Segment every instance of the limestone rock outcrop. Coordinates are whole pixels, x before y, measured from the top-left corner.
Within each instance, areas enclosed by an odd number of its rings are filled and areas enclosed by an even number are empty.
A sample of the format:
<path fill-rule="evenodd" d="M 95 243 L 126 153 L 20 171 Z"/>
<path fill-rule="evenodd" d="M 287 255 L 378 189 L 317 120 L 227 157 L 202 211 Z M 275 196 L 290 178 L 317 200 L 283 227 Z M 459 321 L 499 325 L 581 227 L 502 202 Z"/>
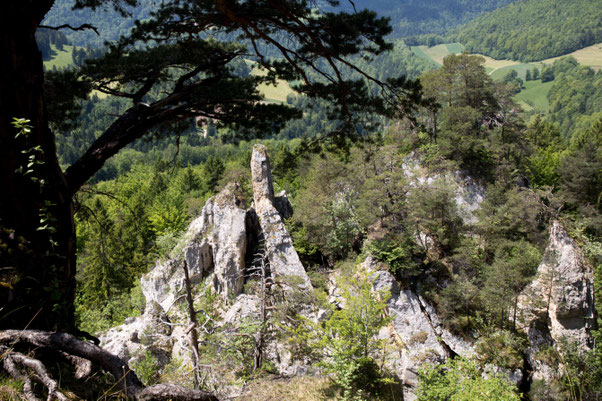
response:
<path fill-rule="evenodd" d="M 581 349 L 588 349 L 592 344 L 591 331 L 595 322 L 595 311 L 593 291 L 593 272 L 583 257 L 581 250 L 559 223 L 555 221 L 550 228 L 550 240 L 538 270 L 537 279 L 530 284 L 519 298 L 519 320 L 531 343 L 525 351 L 527 364 L 523 370 L 517 369 L 512 371 L 491 365 L 486 369 L 491 374 L 502 374 L 518 386 L 523 381 L 526 373 L 531 373 L 530 379 L 549 382 L 561 373 L 559 366 L 551 366 L 537 354 L 549 347 L 554 347 L 557 352 L 562 352 L 561 344 L 567 341 L 574 343 Z M 364 267 L 373 273 L 375 290 L 384 290 L 392 295 L 387 303 L 387 311 L 392 319 L 391 325 L 382 331 L 381 336 L 391 338 L 399 345 L 397 355 L 390 355 L 387 359 L 387 366 L 402 379 L 404 387 L 404 400 L 414 400 L 417 383 L 417 371 L 426 361 L 441 362 L 448 358 L 457 356 L 476 357 L 476 342 L 459 337 L 447 330 L 433 306 L 413 288 L 402 288 L 388 271 L 379 269 L 378 264 L 370 257 L 364 261 Z"/>
<path fill-rule="evenodd" d="M 147 350 L 161 363 L 168 364 L 174 341 L 171 325 L 167 316 L 159 304 L 153 301 L 147 303 L 145 312 L 142 316 L 126 319 L 123 325 L 110 329 L 100 337 L 101 343 L 103 348 L 125 360 L 130 364 L 143 357 Z"/>
<path fill-rule="evenodd" d="M 471 177 L 459 171 L 455 171 L 455 173 L 438 174 L 434 174 L 430 172 L 422 165 L 418 159 L 410 155 L 404 159 L 403 170 L 410 186 L 419 188 L 423 187 L 427 190 L 431 187 L 441 183 L 447 186 L 453 191 L 454 197 L 460 216 L 465 224 L 471 225 L 477 222 L 476 212 L 485 198 L 485 191 L 484 187 Z"/>
<path fill-rule="evenodd" d="M 391 295 L 387 303 L 387 311 L 392 320 L 391 324 L 382 331 L 381 336 L 391 338 L 396 344 L 399 351 L 388 357 L 388 365 L 404 382 L 404 400 L 414 400 L 417 383 L 417 370 L 426 362 L 440 362 L 457 354 L 468 357 L 474 354 L 473 347 L 467 342 L 451 333 L 440 324 L 432 307 L 411 289 L 402 289 L 390 272 L 383 270 L 378 270 L 377 264 L 369 256 L 363 263 L 364 268 L 372 272 L 373 286 L 376 291 L 385 291 Z"/>
<path fill-rule="evenodd" d="M 220 309 L 221 319 L 217 326 L 235 328 L 243 321 L 258 319 L 260 300 L 256 295 L 243 293 L 247 270 L 246 263 L 251 263 L 258 244 L 258 239 L 264 238 L 265 252 L 272 276 L 295 276 L 300 282 L 295 284 L 306 290 L 311 289 L 311 285 L 283 223 L 283 218 L 292 215 L 292 208 L 285 192 L 274 197 L 271 173 L 266 148 L 257 145 L 254 150 L 252 165 L 255 209 L 247 209 L 241 195 L 240 185 L 232 183 L 206 202 L 199 217 L 192 221 L 185 235 L 171 253 L 172 259 L 160 261 L 150 272 L 141 278 L 142 291 L 146 301 L 144 315 L 127 319 L 123 325 L 111 329 L 99 337 L 103 347 L 132 363 L 150 351 L 161 367 L 167 364 L 173 357 L 190 364 L 191 359 L 186 332 L 189 322 L 183 304 L 185 300 L 185 265 L 188 270 L 193 293 L 198 295 L 208 287 L 221 297 Z M 270 344 L 271 351 L 283 371 L 289 369 L 286 349 L 277 344 Z"/>
<path fill-rule="evenodd" d="M 184 259 L 187 263 L 192 284 L 198 284 L 204 277 L 213 271 L 213 284 L 216 291 L 226 297 L 235 296 L 241 293 L 244 283 L 244 275 L 247 234 L 245 222 L 246 218 L 246 209 L 242 200 L 237 196 L 238 186 L 234 184 L 229 184 L 217 195 L 209 199 L 203 208 L 200 216 L 191 223 L 182 243 Z M 142 289 L 147 302 L 152 301 L 157 302 L 167 311 L 171 308 L 176 298 L 182 291 L 184 283 L 184 271 L 182 265 L 183 261 L 177 258 L 160 263 L 149 273 L 141 279 Z"/>
<path fill-rule="evenodd" d="M 251 165 L 254 199 L 254 208 L 259 220 L 263 235 L 264 245 L 272 274 L 276 280 L 279 277 L 297 277 L 301 283 L 294 283 L 303 289 L 311 289 L 311 284 L 308 276 L 293 246 L 292 240 L 285 227 L 284 222 L 275 205 L 275 199 L 273 187 L 273 181 L 266 146 L 257 144 L 253 148 Z"/>
<path fill-rule="evenodd" d="M 543 259 L 538 268 L 537 277 L 524 291 L 519 299 L 520 319 L 528 335 L 532 347 L 526 352 L 534 372 L 533 378 L 547 380 L 557 374 L 558 369 L 548 366 L 537 358 L 537 352 L 546 347 L 556 347 L 563 342 L 571 342 L 583 349 L 591 347 L 592 338 L 590 333 L 595 323 L 595 311 L 592 269 L 585 260 L 579 247 L 570 237 L 558 221 L 551 225 L 549 240 Z"/>
<path fill-rule="evenodd" d="M 103 347 L 132 362 L 149 350 L 162 366 L 168 363 L 171 356 L 175 355 L 180 358 L 187 355 L 185 343 L 185 326 L 172 324 L 168 316 L 182 317 L 175 306 L 184 300 L 183 296 L 185 287 L 184 261 L 187 265 L 191 284 L 196 287 L 207 276 L 214 290 L 225 299 L 233 298 L 242 292 L 244 283 L 245 256 L 247 244 L 246 213 L 244 203 L 237 194 L 239 187 L 235 184 L 229 184 L 217 195 L 209 199 L 203 208 L 200 216 L 193 221 L 183 239 L 176 248 L 179 255 L 166 261 L 159 261 L 152 270 L 141 278 L 142 291 L 146 301 L 145 311 L 142 316 L 127 319 L 123 325 L 111 329 L 100 337 Z"/>
<path fill-rule="evenodd" d="M 252 208 L 247 209 L 240 195 L 240 186 L 231 183 L 218 194 L 208 200 L 199 217 L 193 221 L 183 239 L 172 253 L 173 259 L 159 262 L 141 281 L 147 308 L 142 316 L 127 319 L 123 325 L 110 330 L 101 337 L 102 346 L 132 363 L 149 351 L 162 367 L 174 358 L 190 363 L 190 353 L 186 333 L 189 322 L 183 305 L 185 292 L 184 265 L 188 267 L 191 282 L 196 295 L 209 288 L 220 297 L 213 329 L 236 334 L 245 321 L 259 321 L 265 318 L 265 299 L 257 292 L 243 290 L 245 281 L 258 265 L 252 262 L 257 249 L 261 248 L 268 262 L 268 270 L 275 282 L 282 281 L 285 292 L 290 288 L 288 282 L 293 282 L 302 289 L 311 290 L 311 284 L 283 222 L 293 212 L 285 192 L 275 196 L 267 149 L 261 145 L 254 145 L 251 163 L 254 202 Z M 550 240 L 539 268 L 537 279 L 525 289 L 519 300 L 519 329 L 527 332 L 531 347 L 525 351 L 528 368 L 511 372 L 492 365 L 488 371 L 492 374 L 505 374 L 518 385 L 525 371 L 533 370 L 532 379 L 553 379 L 559 370 L 538 359 L 538 352 L 547 347 L 556 347 L 565 339 L 586 348 L 590 346 L 590 331 L 595 319 L 593 296 L 593 275 L 578 247 L 557 221 L 550 229 Z M 418 384 L 417 372 L 427 361 L 438 362 L 456 356 L 475 357 L 475 342 L 455 335 L 447 329 L 433 306 L 421 295 L 418 283 L 398 283 L 394 276 L 369 256 L 362 265 L 372 275 L 374 290 L 388 292 L 387 311 L 392 320 L 379 334 L 380 338 L 388 339 L 392 345 L 384 360 L 388 369 L 403 380 L 403 400 L 416 400 L 415 391 Z M 451 176 L 430 178 L 422 175 L 417 166 L 408 166 L 408 175 L 416 186 L 426 185 L 442 178 L 453 186 L 457 204 L 467 224 L 472 223 L 483 197 L 482 188 L 470 180 Z M 284 343 L 271 339 L 265 345 L 265 356 L 282 375 L 312 374 L 308 365 L 294 359 Z M 329 301 L 339 308 L 346 308 L 345 301 L 336 285 L 336 273 L 330 276 Z M 299 312 L 316 321 L 327 317 L 327 311 L 315 311 L 315 304 Z M 251 281 L 247 289 L 252 288 L 258 281 Z"/>

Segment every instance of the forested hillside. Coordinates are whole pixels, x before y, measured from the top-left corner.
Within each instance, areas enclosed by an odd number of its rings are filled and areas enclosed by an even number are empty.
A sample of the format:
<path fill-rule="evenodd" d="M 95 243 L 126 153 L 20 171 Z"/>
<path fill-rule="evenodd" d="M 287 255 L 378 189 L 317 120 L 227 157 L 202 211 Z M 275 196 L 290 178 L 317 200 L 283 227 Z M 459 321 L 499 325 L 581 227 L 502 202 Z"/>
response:
<path fill-rule="evenodd" d="M 525 61 L 536 61 L 566 54 L 602 41 L 602 0 L 521 0 L 513 3 L 480 17 L 460 28 L 450 35 L 453 40 L 464 44 L 467 51 L 486 55 L 498 59 L 507 59 Z"/>
<path fill-rule="evenodd" d="M 120 36 L 128 33 L 133 26 L 136 20 L 143 20 L 149 17 L 151 9 L 156 8 L 156 0 L 146 0 L 139 2 L 139 6 L 133 7 L 124 6 L 124 9 L 132 15 L 125 17 L 111 7 L 101 7 L 95 11 L 88 8 L 73 10 L 74 0 L 59 0 L 54 2 L 54 5 L 43 21 L 43 25 L 56 26 L 68 24 L 75 28 L 87 23 L 97 28 L 98 34 L 91 30 L 82 30 L 78 31 L 62 30 L 63 33 L 68 36 L 71 43 L 77 46 L 94 48 L 102 47 L 105 41 L 111 41 L 116 39 Z"/>
<path fill-rule="evenodd" d="M 364 0 L 353 2 L 357 10 L 366 8 L 376 11 L 381 15 L 390 17 L 392 21 L 393 31 L 390 37 L 395 38 L 429 33 L 444 34 L 450 29 L 474 19 L 478 16 L 510 3 L 516 0 L 487 0 L 476 2 L 468 0 L 428 0 L 424 1 L 404 0 L 400 1 L 390 0 L 369 1 Z M 45 25 L 58 25 L 68 23 L 75 27 L 85 23 L 90 23 L 98 28 L 100 36 L 91 31 L 73 32 L 68 33 L 69 38 L 75 45 L 96 47 L 101 46 L 105 40 L 113 40 L 129 31 L 133 27 L 135 19 L 146 19 L 153 8 L 153 0 L 140 1 L 140 6 L 130 10 L 133 16 L 125 18 L 111 9 L 94 11 L 87 9 L 72 11 L 73 0 L 58 0 L 44 21 Z M 346 1 L 342 1 L 340 6 L 348 11 L 353 11 L 352 6 Z M 323 9 L 329 8 L 322 4 Z"/>
<path fill-rule="evenodd" d="M 602 115 L 602 70 L 595 71 L 589 67 L 581 66 L 572 58 L 562 58 L 550 66 L 555 78 L 548 94 L 548 98 L 550 105 L 550 120 L 559 126 L 562 133 L 570 137 L 572 132 L 585 128 Z"/>
<path fill-rule="evenodd" d="M 82 155 L 90 144 L 95 140 L 98 134 L 110 126 L 119 112 L 123 112 L 128 106 L 127 101 L 119 98 L 93 95 L 80 103 L 83 112 L 75 118 L 73 126 L 61 127 L 57 130 L 57 147 L 61 163 L 66 166 L 70 165 Z M 380 55 L 369 61 L 358 58 L 354 59 L 358 66 L 383 81 L 400 74 L 416 80 L 422 72 L 435 68 L 435 64 L 417 56 L 399 40 L 391 52 Z M 151 152 L 165 152 L 172 154 L 178 140 L 182 164 L 197 164 L 207 158 L 203 146 L 209 142 L 207 138 L 203 138 L 205 131 L 191 124 L 177 135 L 167 135 L 161 140 L 140 140 L 130 145 L 131 149 L 144 153 Z M 290 121 L 277 133 L 278 138 L 287 138 L 314 137 L 333 128 L 334 123 L 327 118 L 327 109 L 324 103 L 293 94 L 289 94 L 287 100 L 288 104 L 304 109 L 306 113 L 299 119 Z M 217 130 L 211 122 L 206 128 L 206 134 L 210 138 L 218 137 L 226 141 L 235 137 L 236 133 L 228 129 Z M 113 178 L 118 173 L 111 162 L 95 178 Z M 243 68 L 241 64 L 238 72 L 242 75 L 249 75 L 249 68 Z M 76 51 L 74 55 L 74 67 L 83 63 L 75 57 L 82 52 Z M 121 168 L 120 172 L 128 171 Z"/>
<path fill-rule="evenodd" d="M 375 1 L 361 0 L 353 2 L 357 9 L 366 8 L 371 9 L 382 15 L 390 17 L 392 21 L 393 31 L 392 37 L 402 37 L 425 34 L 444 34 L 450 29 L 467 22 L 482 14 L 511 3 L 516 0 L 484 0 L 480 1 L 462 0 L 426 0 L 422 1 L 408 0 L 397 1 L 393 0 L 381 0 Z M 340 2 L 345 7 L 350 8 L 344 0 Z"/>

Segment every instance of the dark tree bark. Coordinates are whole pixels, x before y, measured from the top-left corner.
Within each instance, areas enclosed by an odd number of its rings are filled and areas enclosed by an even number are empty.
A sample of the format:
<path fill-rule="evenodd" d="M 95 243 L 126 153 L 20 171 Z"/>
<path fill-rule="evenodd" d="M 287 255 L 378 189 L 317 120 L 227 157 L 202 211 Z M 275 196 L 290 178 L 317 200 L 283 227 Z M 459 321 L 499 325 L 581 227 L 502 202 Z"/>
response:
<path fill-rule="evenodd" d="M 54 0 L 24 1 L 4 1 L 0 15 L 0 38 L 3 50 L 0 60 L 0 173 L 0 280 L 4 285 L 0 287 L 0 327 L 24 328 L 71 329 L 75 288 L 74 228 L 71 197 L 66 194 L 66 183 L 57 159 L 54 137 L 48 126 L 43 90 L 44 80 L 42 58 L 35 40 L 35 31 Z M 33 129 L 28 135 L 16 138 L 17 130 L 11 123 L 14 117 L 28 119 Z M 34 174 L 25 174 L 32 156 L 40 163 L 33 166 Z"/>

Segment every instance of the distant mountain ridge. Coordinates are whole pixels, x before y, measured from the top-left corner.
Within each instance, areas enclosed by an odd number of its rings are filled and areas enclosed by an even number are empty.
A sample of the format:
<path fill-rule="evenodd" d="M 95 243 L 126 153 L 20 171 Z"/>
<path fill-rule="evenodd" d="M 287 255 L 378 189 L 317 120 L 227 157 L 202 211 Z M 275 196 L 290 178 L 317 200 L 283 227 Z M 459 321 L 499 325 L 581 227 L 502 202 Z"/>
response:
<path fill-rule="evenodd" d="M 74 0 L 56 0 L 52 8 L 45 18 L 43 24 L 51 26 L 58 26 L 64 24 L 69 24 L 75 27 L 84 24 L 90 24 L 98 29 L 98 35 L 91 30 L 77 31 L 61 30 L 68 38 L 72 44 L 83 47 L 88 46 L 95 48 L 102 46 L 105 41 L 111 41 L 128 32 L 134 25 L 135 20 L 141 20 L 149 17 L 150 12 L 158 0 L 141 0 L 139 6 L 131 9 L 132 17 L 123 17 L 109 6 L 105 10 L 101 9 L 94 11 L 88 9 L 76 10 L 72 10 Z"/>

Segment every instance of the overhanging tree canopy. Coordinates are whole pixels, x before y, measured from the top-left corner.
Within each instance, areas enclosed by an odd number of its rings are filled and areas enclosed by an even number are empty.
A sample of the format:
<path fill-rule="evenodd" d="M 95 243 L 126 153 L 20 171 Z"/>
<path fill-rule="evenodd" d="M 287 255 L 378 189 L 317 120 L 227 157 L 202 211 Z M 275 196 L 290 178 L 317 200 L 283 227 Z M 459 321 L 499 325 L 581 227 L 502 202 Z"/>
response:
<path fill-rule="evenodd" d="M 102 58 L 90 62 L 69 80 L 68 91 L 61 91 L 58 78 L 53 80 L 54 93 L 81 95 L 90 88 L 132 100 L 131 105 L 89 148 L 85 154 L 64 172 L 58 164 L 53 133 L 49 127 L 49 114 L 56 126 L 66 117 L 45 93 L 42 60 L 33 35 L 52 5 L 52 0 L 34 2 L 10 0 L 2 4 L 0 33 L 5 51 L 1 59 L 0 96 L 0 209 L 0 236 L 2 263 L 0 274 L 0 327 L 21 329 L 27 327 L 73 329 L 73 303 L 75 284 L 74 234 L 72 196 L 115 153 L 153 128 L 197 117 L 211 118 L 221 124 L 235 128 L 242 135 L 251 131 L 256 135 L 271 133 L 289 119 L 298 116 L 300 111 L 284 105 L 263 103 L 257 84 L 283 79 L 297 82 L 297 89 L 308 96 L 330 100 L 330 117 L 341 122 L 330 137 L 340 141 L 352 134 L 366 114 L 377 113 L 383 115 L 410 114 L 420 97 L 419 85 L 402 77 L 384 82 L 379 81 L 355 67 L 350 57 L 359 54 L 367 58 L 392 48 L 383 38 L 390 32 L 388 21 L 369 11 L 346 13 L 320 12 L 315 2 L 302 0 L 175 0 L 161 4 L 148 21 L 138 23 L 130 35 L 112 44 Z M 253 57 L 268 73 L 264 76 L 239 77 L 231 69 L 232 61 Z M 75 7 L 114 7 L 124 13 L 138 0 L 76 0 Z M 30 120 L 31 129 L 22 125 L 18 129 L 11 123 L 15 117 Z M 266 50 L 279 56 L 267 58 Z M 68 95 L 62 104 L 70 105 Z M 351 73 L 360 79 L 350 79 Z"/>

